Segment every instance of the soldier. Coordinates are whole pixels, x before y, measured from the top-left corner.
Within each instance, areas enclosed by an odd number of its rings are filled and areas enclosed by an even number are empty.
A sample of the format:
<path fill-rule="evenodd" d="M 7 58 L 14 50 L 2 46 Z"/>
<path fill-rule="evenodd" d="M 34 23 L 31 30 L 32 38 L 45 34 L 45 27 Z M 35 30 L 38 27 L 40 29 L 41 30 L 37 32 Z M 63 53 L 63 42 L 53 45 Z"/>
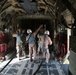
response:
<path fill-rule="evenodd" d="M 44 33 L 44 37 L 42 38 L 43 46 L 43 56 L 47 57 L 46 58 L 46 63 L 50 62 L 49 61 L 50 55 L 49 49 L 49 45 L 52 45 L 52 41 L 50 37 L 49 38 L 50 33 L 47 29 Z"/>
<path fill-rule="evenodd" d="M 33 34 L 31 29 L 29 29 L 27 30 L 28 36 L 26 37 L 26 41 L 28 41 L 29 48 L 29 52 L 30 60 L 31 61 L 36 59 L 36 42 L 35 38 L 40 29 L 41 29 L 42 25 L 34 32 Z M 34 58 L 32 60 L 32 52 L 34 54 Z"/>

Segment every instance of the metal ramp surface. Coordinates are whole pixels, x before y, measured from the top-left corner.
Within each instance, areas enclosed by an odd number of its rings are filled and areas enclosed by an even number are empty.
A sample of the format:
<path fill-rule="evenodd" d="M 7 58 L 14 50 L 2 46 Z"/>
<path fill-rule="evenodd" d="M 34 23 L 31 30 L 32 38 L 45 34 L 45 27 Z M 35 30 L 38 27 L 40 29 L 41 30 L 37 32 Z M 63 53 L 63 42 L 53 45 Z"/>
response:
<path fill-rule="evenodd" d="M 61 66 L 58 61 L 52 60 L 50 60 L 49 64 L 46 64 L 44 60 L 40 67 L 38 71 L 37 70 L 42 60 L 43 59 L 40 59 L 35 62 L 31 62 L 30 63 L 29 58 L 20 60 L 17 59 L 19 58 L 14 58 L 16 59 L 13 59 L 11 63 L 2 71 L 0 75 L 61 75 L 65 75 L 65 74 Z M 9 61 L 6 61 L 2 63 L 0 67 L 0 71 L 1 70 L 4 64 L 8 62 Z M 35 74 L 36 70 L 38 72 Z"/>

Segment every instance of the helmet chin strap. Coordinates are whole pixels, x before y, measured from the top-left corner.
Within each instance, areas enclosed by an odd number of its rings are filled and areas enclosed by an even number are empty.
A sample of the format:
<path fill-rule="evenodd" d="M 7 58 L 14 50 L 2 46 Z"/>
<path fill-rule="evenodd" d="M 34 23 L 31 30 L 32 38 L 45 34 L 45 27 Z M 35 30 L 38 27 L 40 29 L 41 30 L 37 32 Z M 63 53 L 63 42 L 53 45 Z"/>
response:
<path fill-rule="evenodd" d="M 29 35 L 33 33 L 28 33 Z"/>
<path fill-rule="evenodd" d="M 49 35 L 45 34 L 44 34 L 45 37 Z"/>

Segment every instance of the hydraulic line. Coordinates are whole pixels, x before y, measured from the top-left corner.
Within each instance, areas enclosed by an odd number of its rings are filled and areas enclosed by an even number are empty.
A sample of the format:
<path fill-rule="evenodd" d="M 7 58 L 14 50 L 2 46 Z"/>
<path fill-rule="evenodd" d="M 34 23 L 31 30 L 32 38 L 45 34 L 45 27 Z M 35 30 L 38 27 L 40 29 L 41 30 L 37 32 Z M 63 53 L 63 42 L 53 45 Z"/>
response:
<path fill-rule="evenodd" d="M 36 71 L 32 74 L 35 75 L 36 75 L 42 65 L 43 61 L 44 60 L 42 60 Z"/>

